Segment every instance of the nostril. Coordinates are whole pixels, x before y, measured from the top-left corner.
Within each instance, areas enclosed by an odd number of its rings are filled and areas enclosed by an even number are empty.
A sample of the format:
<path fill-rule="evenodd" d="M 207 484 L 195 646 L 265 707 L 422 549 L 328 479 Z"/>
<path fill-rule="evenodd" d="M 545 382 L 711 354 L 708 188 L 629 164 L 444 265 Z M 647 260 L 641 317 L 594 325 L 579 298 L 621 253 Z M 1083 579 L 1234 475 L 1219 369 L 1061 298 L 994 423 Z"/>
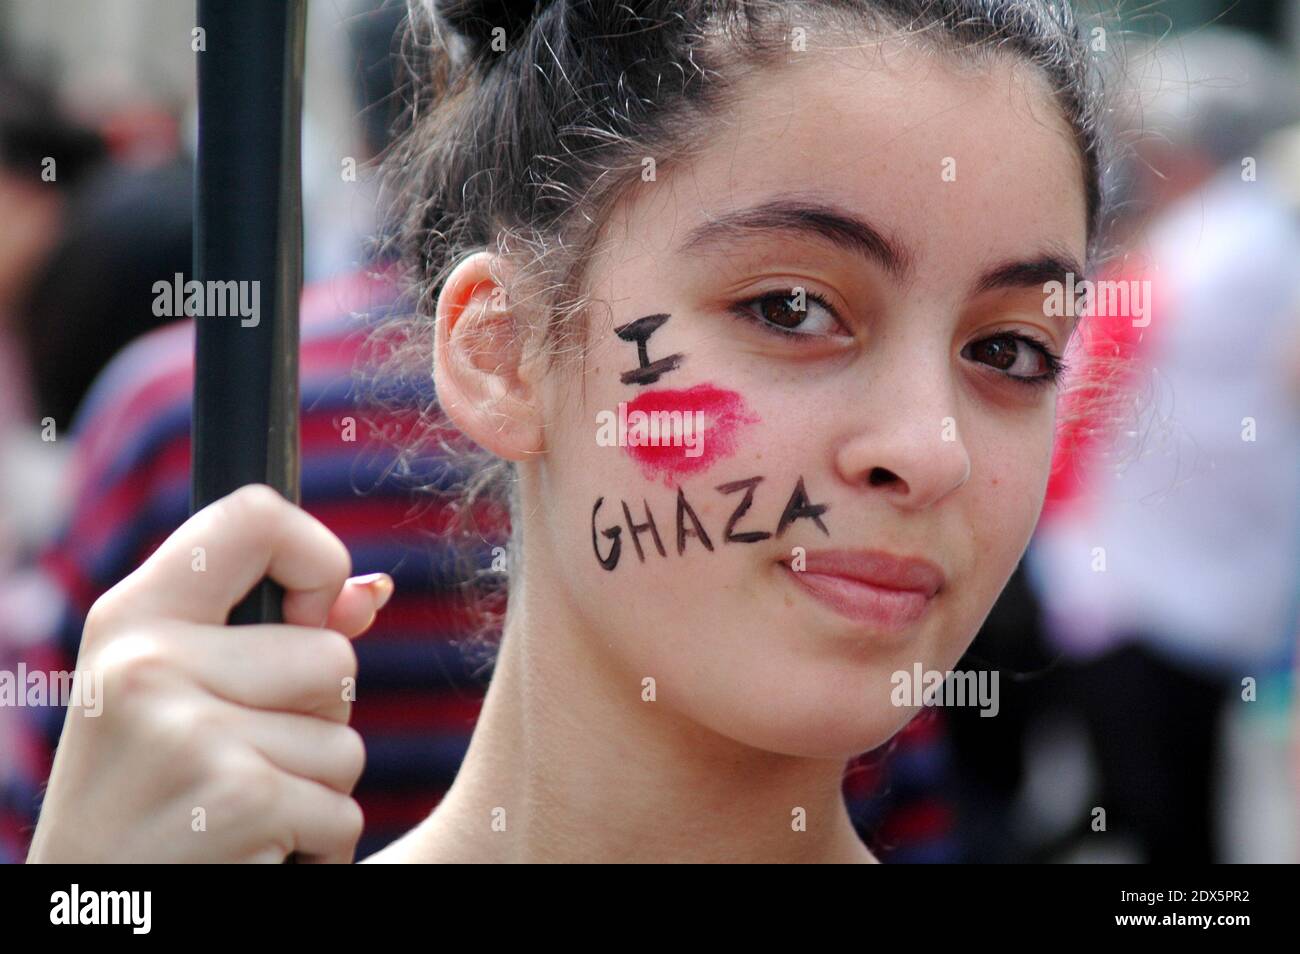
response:
<path fill-rule="evenodd" d="M 868 478 L 868 483 L 872 486 L 878 486 L 891 483 L 899 480 L 898 476 L 891 471 L 881 467 L 874 467 L 870 472 Z"/>

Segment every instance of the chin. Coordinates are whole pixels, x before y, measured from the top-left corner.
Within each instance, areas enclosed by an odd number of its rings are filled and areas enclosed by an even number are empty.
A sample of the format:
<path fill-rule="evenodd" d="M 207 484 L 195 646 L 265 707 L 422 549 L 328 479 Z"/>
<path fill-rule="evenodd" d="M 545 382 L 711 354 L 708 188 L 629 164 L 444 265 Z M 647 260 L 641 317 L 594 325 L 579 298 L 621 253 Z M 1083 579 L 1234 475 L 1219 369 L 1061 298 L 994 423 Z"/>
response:
<path fill-rule="evenodd" d="M 916 715 L 917 709 L 892 709 L 878 719 L 859 722 L 855 725 L 838 727 L 828 731 L 824 729 L 783 726 L 758 727 L 745 733 L 743 738 L 732 736 L 738 741 L 760 750 L 790 757 L 824 759 L 844 762 L 884 745 Z"/>
<path fill-rule="evenodd" d="M 880 688 L 864 692 L 861 679 L 857 680 L 857 690 L 843 684 L 843 680 L 824 681 L 820 691 L 796 693 L 788 686 L 764 704 L 761 692 L 752 691 L 724 711 L 707 714 L 701 721 L 709 728 L 742 744 L 767 752 L 795 757 L 848 760 L 885 744 L 921 711 L 917 706 L 894 706 L 890 699 L 887 673 L 879 681 Z"/>

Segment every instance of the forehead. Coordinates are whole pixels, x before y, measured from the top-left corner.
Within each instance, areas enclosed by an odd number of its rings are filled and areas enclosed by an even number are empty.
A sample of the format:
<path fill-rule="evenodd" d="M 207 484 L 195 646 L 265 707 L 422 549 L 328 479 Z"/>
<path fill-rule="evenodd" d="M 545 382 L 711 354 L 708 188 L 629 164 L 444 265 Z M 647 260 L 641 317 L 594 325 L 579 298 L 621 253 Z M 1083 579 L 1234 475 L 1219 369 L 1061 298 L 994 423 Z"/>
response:
<path fill-rule="evenodd" d="M 736 104 L 718 117 L 703 152 L 691 163 L 664 176 L 665 190 L 652 187 L 615 215 L 639 248 L 661 256 L 676 251 L 700 224 L 730 210 L 751 206 L 775 194 L 810 190 L 866 219 L 915 256 L 917 281 L 978 273 L 989 261 L 1022 257 L 1030 246 L 1059 248 L 1082 260 L 1086 241 L 1086 209 L 1082 162 L 1070 130 L 1040 73 L 1002 56 L 976 66 L 912 45 L 896 47 L 873 43 L 788 53 L 786 66 L 746 78 L 735 88 Z"/>

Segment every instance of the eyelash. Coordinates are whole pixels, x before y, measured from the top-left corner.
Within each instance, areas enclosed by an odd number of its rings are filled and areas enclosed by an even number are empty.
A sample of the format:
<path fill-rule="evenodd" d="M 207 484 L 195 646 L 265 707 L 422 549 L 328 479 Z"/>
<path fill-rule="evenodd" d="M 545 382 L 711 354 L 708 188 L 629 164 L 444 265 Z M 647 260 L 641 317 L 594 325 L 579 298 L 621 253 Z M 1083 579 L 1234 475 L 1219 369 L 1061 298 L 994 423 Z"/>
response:
<path fill-rule="evenodd" d="M 776 325 L 754 314 L 747 306 L 770 300 L 789 300 L 795 297 L 795 287 L 784 289 L 777 289 L 752 298 L 735 302 L 731 307 L 731 313 L 784 337 L 807 340 L 819 337 L 805 332 L 799 332 Z M 819 305 L 840 321 L 839 314 L 826 298 L 818 292 L 804 288 L 805 299 Z"/>
<path fill-rule="evenodd" d="M 1008 339 L 1027 345 L 1041 356 L 1047 369 L 1040 374 L 1028 377 L 1011 375 L 1000 372 L 1003 377 L 1032 388 L 1040 388 L 1059 383 L 1066 369 L 1065 362 L 1048 347 L 1031 336 L 1018 332 L 998 332 L 971 344 L 978 344 L 993 340 Z"/>
<path fill-rule="evenodd" d="M 994 340 L 1011 340 L 1029 347 L 1040 355 L 1048 369 L 1041 374 L 1027 377 L 997 371 L 1004 378 L 1030 388 L 1040 388 L 1059 383 L 1066 369 L 1066 363 L 1046 345 L 1031 336 L 1016 331 L 1005 331 L 996 333 L 971 344 L 979 344 Z M 821 336 L 790 330 L 769 322 L 750 311 L 747 306 L 773 299 L 789 300 L 795 296 L 794 287 L 786 289 L 780 289 L 733 303 L 730 310 L 736 316 L 767 331 L 789 339 L 814 339 Z M 839 314 L 824 296 L 814 291 L 805 289 L 805 298 L 820 305 L 839 321 Z"/>

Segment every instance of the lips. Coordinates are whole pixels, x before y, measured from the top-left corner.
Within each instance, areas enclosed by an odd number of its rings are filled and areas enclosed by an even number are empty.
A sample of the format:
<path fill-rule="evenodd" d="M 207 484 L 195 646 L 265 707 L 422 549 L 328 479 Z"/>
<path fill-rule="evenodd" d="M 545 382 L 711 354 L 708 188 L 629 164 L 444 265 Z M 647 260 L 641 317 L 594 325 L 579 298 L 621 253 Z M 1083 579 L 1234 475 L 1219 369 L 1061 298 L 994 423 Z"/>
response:
<path fill-rule="evenodd" d="M 816 600 L 853 622 L 890 630 L 899 630 L 915 623 L 925 616 L 945 582 L 945 575 L 937 565 L 925 559 L 897 556 L 880 550 L 822 550 L 807 552 L 803 562 L 804 569 L 798 571 L 784 561 L 782 566 L 795 583 Z"/>

